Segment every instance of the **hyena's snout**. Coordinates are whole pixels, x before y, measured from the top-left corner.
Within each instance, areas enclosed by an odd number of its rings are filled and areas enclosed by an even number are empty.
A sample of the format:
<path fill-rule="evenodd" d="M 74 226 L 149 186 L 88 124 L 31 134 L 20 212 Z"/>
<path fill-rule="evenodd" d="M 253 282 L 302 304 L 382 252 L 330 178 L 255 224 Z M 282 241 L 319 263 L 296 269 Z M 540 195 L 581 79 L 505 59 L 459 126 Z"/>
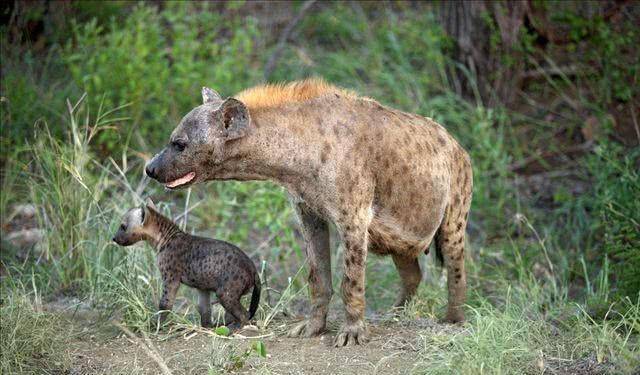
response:
<path fill-rule="evenodd" d="M 172 179 L 172 175 L 176 166 L 174 165 L 176 164 L 175 155 L 170 151 L 165 148 L 154 156 L 150 161 L 148 161 L 145 167 L 145 172 L 147 176 L 155 180 L 163 183 L 167 181 Z"/>
<path fill-rule="evenodd" d="M 157 179 L 157 176 L 155 167 L 151 164 L 147 164 L 147 165 L 145 168 L 145 172 L 147 176 L 153 179 Z"/>

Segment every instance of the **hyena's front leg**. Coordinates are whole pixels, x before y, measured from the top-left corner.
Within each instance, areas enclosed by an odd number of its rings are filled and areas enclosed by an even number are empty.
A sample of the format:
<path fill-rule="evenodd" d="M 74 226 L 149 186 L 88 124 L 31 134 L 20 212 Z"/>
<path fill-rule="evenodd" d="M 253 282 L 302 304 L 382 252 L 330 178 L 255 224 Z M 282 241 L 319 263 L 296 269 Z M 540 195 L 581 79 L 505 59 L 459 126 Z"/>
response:
<path fill-rule="evenodd" d="M 364 220 L 355 220 L 355 222 L 345 225 L 341 228 L 343 232 L 342 236 L 344 244 L 344 274 L 341 287 L 343 301 L 345 308 L 345 316 L 346 320 L 335 340 L 334 345 L 339 346 L 358 344 L 363 344 L 368 342 L 368 331 L 365 325 L 364 319 L 365 301 L 365 273 L 367 249 L 367 231 L 368 223 Z"/>
<path fill-rule="evenodd" d="M 303 236 L 306 244 L 306 252 L 309 269 L 309 281 L 312 309 L 308 319 L 294 327 L 288 334 L 293 337 L 301 336 L 310 337 L 320 334 L 325 330 L 328 307 L 332 295 L 330 242 L 329 231 L 326 221 L 315 214 L 303 204 L 295 204 L 296 211 L 299 217 Z"/>

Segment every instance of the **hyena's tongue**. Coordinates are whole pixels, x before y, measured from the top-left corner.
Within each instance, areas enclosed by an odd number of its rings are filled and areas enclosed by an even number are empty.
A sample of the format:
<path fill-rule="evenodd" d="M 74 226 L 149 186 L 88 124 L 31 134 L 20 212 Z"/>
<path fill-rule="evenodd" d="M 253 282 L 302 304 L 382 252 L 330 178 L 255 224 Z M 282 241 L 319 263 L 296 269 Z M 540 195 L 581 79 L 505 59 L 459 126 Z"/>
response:
<path fill-rule="evenodd" d="M 169 188 L 173 188 L 187 183 L 191 181 L 195 176 L 195 172 L 191 172 L 186 175 L 170 182 L 166 183 L 165 186 Z"/>

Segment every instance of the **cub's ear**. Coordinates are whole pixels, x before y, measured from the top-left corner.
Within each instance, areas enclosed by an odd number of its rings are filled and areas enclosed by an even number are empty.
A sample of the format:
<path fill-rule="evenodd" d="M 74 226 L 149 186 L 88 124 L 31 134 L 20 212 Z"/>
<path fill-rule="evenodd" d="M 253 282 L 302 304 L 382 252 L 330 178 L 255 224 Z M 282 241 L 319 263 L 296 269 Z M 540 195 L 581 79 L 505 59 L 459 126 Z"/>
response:
<path fill-rule="evenodd" d="M 214 101 L 221 101 L 222 99 L 220 95 L 214 90 L 210 88 L 206 87 L 202 87 L 202 94 L 203 104 L 205 104 Z"/>
<path fill-rule="evenodd" d="M 145 201 L 146 206 L 153 209 L 157 211 L 157 209 L 154 203 L 149 196 Z"/>
<path fill-rule="evenodd" d="M 146 217 L 147 219 L 148 217 L 148 208 L 146 205 L 142 205 L 144 206 L 140 207 L 140 224 L 141 226 L 145 224 Z"/>
<path fill-rule="evenodd" d="M 222 130 L 226 141 L 227 140 L 231 140 L 243 137 L 247 132 L 249 127 L 250 119 L 249 113 L 247 107 L 240 101 L 234 98 L 228 98 L 221 104 L 219 111 L 221 112 L 222 126 Z"/>

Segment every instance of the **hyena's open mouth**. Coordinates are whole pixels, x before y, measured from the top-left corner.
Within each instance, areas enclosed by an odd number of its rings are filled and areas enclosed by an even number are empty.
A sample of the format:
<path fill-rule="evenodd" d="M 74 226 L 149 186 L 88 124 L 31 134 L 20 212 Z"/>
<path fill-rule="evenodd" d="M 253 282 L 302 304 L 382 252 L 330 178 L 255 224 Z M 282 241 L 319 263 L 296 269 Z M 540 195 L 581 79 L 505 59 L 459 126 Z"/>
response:
<path fill-rule="evenodd" d="M 191 172 L 179 178 L 169 182 L 165 183 L 165 187 L 172 189 L 185 185 L 191 182 L 195 177 L 195 172 Z"/>

